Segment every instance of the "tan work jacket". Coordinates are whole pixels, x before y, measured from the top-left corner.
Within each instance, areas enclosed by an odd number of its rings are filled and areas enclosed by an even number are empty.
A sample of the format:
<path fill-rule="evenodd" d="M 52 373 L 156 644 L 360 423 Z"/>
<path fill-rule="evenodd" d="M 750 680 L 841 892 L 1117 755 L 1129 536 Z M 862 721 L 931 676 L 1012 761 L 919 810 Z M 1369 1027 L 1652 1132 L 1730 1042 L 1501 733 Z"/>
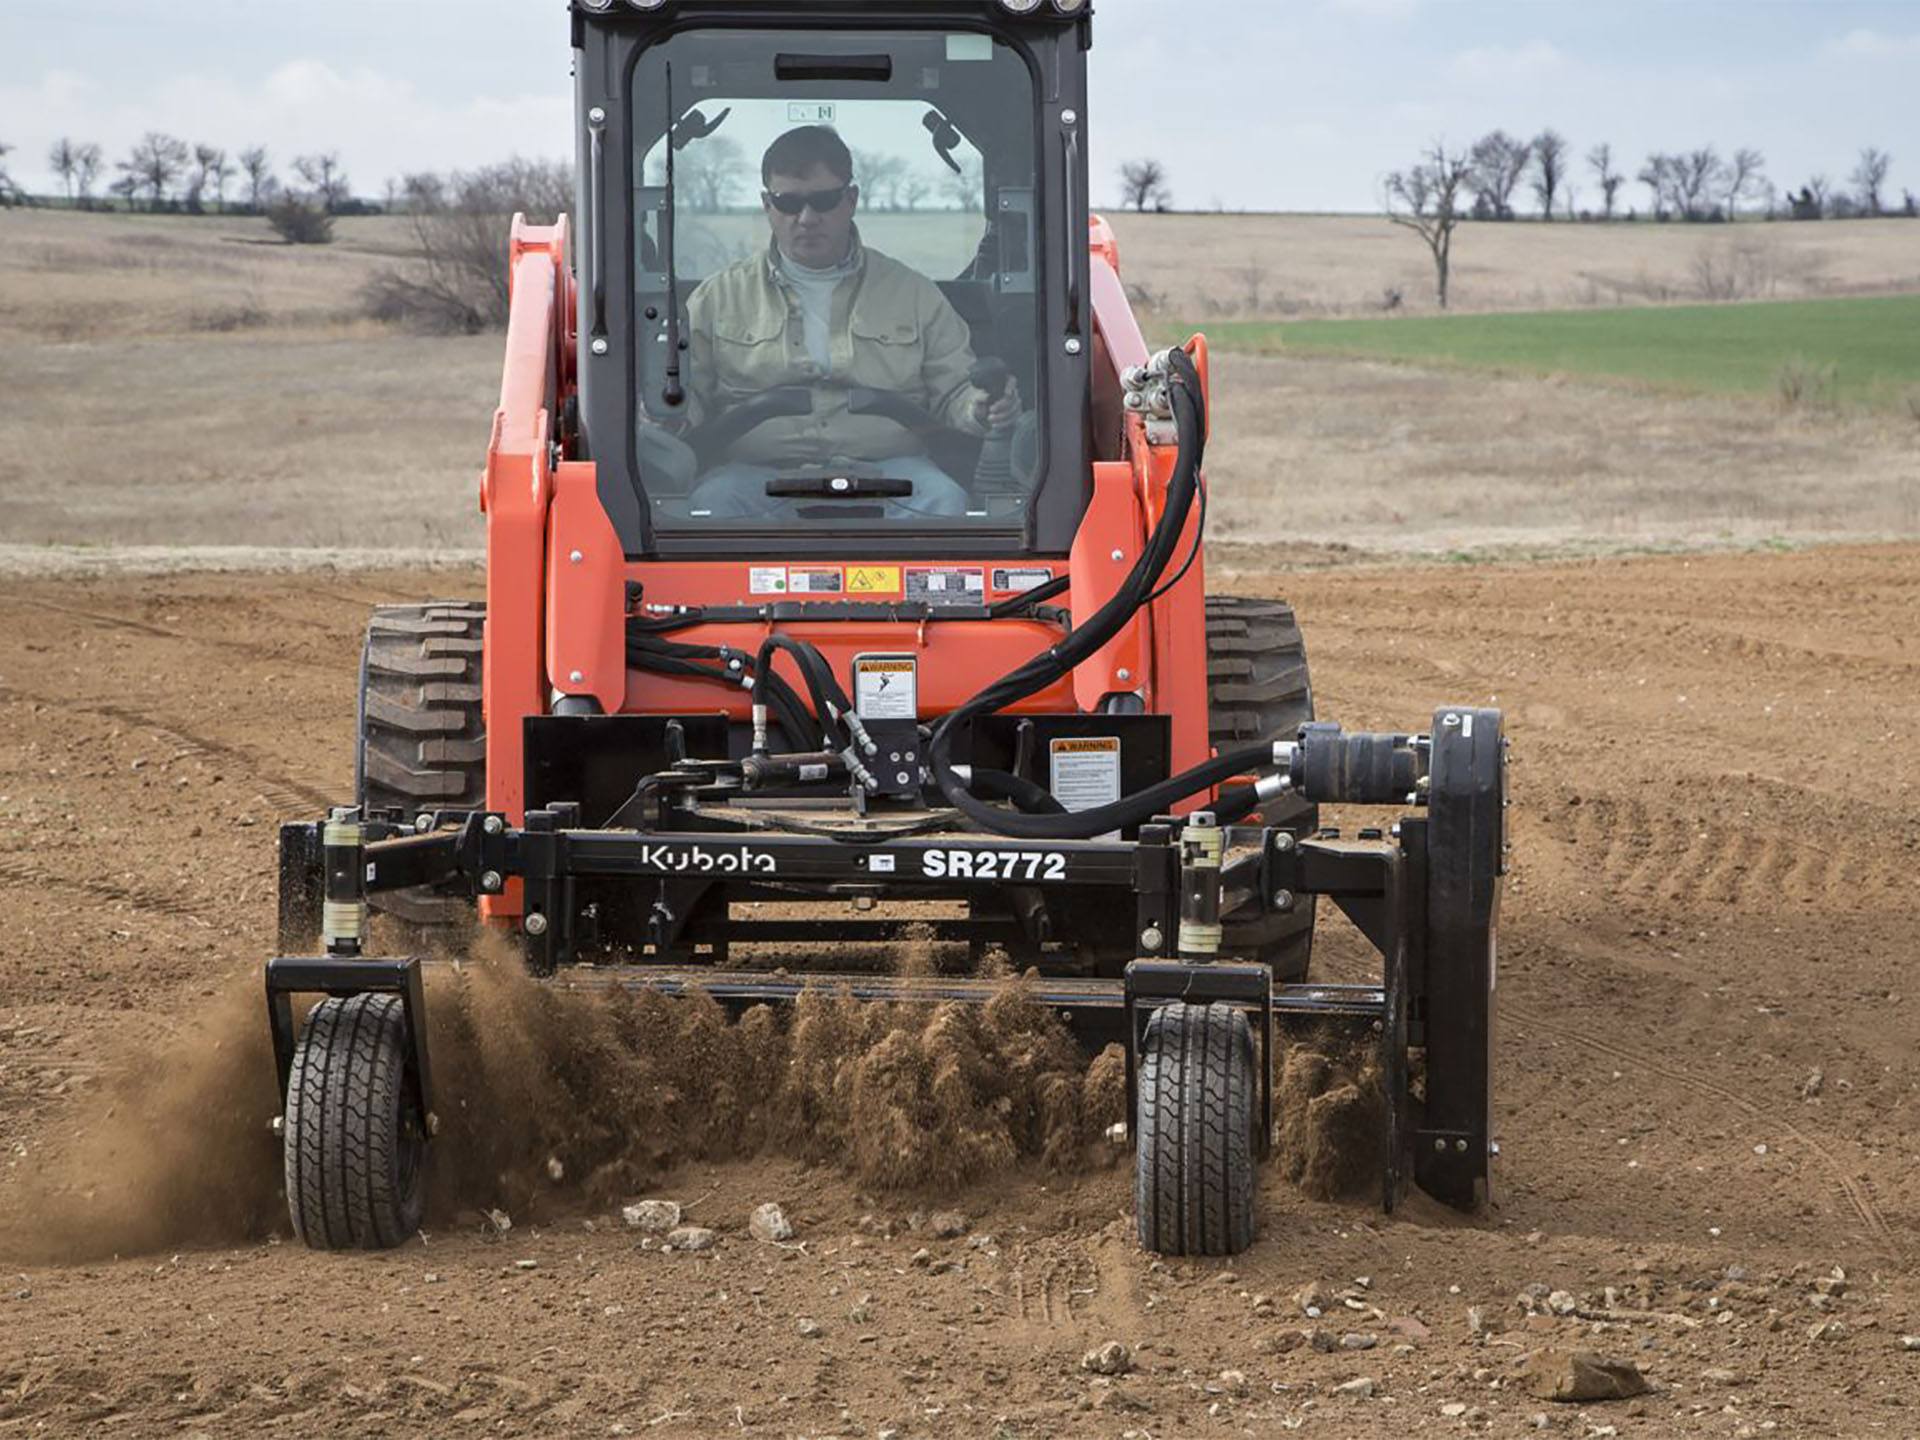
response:
<path fill-rule="evenodd" d="M 865 387 L 897 393 L 926 409 L 936 421 L 969 434 L 985 433 L 973 410 L 983 393 L 966 379 L 974 360 L 966 324 L 934 284 L 915 270 L 863 245 L 855 233 L 855 268 L 833 294 L 829 336 L 830 370 L 824 376 L 807 353 L 800 300 L 781 271 L 775 246 L 708 276 L 689 297 L 689 384 L 696 423 L 776 386 L 808 386 L 812 392 L 812 413 L 767 421 L 734 445 L 728 459 L 760 463 L 809 463 L 834 459 L 879 460 L 924 452 L 922 440 L 890 418 L 848 413 L 848 387 Z"/>

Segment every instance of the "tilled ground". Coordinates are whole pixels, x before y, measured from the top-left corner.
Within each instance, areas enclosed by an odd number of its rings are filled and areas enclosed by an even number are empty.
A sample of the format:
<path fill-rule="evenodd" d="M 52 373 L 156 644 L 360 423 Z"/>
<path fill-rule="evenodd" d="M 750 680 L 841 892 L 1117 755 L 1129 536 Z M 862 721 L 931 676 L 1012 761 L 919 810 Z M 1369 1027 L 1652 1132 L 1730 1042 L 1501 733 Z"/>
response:
<path fill-rule="evenodd" d="M 665 1144 L 644 1193 L 679 1200 L 719 1241 L 700 1255 L 665 1254 L 577 1182 L 482 1174 L 421 1242 L 391 1254 L 314 1256 L 288 1242 L 273 1204 L 272 1085 L 256 976 L 271 943 L 273 825 L 345 792 L 358 630 L 371 603 L 473 591 L 476 576 L 336 575 L 15 581 L 0 587 L 0 997 L 0 1434 L 370 1433 L 967 1436 L 1454 1433 L 1899 1435 L 1920 1395 L 1920 1290 L 1905 1269 L 1920 1237 L 1912 970 L 1920 856 L 1920 549 L 1882 548 L 1469 569 L 1381 569 L 1232 577 L 1219 587 L 1292 597 L 1305 617 L 1322 713 L 1356 726 L 1415 727 L 1440 699 L 1505 707 L 1517 753 L 1515 857 L 1500 958 L 1499 1206 L 1487 1217 L 1309 1201 L 1275 1176 L 1263 1185 L 1260 1243 L 1233 1262 L 1159 1263 L 1132 1244 L 1122 1158 L 1027 1159 L 960 1186 L 873 1193 L 816 1147 L 680 1162 Z M 1637 1400 L 1559 1406 L 1527 1392 L 1523 1360 L 1546 1344 L 1583 1345 L 1638 1364 L 1654 1388 Z M 469 1133 L 514 1129 L 531 1091 L 465 1095 Z M 751 1240 L 746 1216 L 767 1199 L 784 1204 L 797 1235 L 782 1247 Z M 1131 1374 L 1090 1375 L 1081 1357 L 1110 1339 L 1132 1347 Z M 920 1212 L 961 1211 L 968 1233 L 937 1238 Z M 478 1212 L 511 1200 L 515 1224 L 495 1234 Z"/>

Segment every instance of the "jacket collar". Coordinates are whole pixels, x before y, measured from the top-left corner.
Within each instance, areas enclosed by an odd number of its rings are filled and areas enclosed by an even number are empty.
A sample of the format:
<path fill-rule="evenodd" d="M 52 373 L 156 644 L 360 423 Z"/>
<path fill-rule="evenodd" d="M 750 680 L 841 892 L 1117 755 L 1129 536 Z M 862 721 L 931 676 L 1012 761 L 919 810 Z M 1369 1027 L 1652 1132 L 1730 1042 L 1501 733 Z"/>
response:
<path fill-rule="evenodd" d="M 786 284 L 786 278 L 777 241 L 770 236 L 764 259 L 766 276 L 770 282 L 777 286 Z M 846 263 L 850 275 L 856 276 L 863 273 L 866 255 L 857 222 L 851 227 L 851 243 Z"/>

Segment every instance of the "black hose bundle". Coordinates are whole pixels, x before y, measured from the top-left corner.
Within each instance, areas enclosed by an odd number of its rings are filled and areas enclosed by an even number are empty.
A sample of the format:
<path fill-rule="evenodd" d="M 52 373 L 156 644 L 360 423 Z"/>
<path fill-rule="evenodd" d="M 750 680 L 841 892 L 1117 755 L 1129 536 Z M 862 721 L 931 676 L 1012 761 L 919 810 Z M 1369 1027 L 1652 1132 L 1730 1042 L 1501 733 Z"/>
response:
<path fill-rule="evenodd" d="M 1205 439 L 1205 415 L 1198 372 L 1184 350 L 1169 350 L 1168 392 L 1178 431 L 1178 455 L 1169 488 L 1167 507 L 1138 560 L 1115 595 L 1062 642 L 1035 657 L 946 716 L 935 729 L 928 749 L 935 779 L 948 802 L 984 828 L 1019 839 L 1083 839 L 1142 822 L 1196 792 L 1271 761 L 1271 746 L 1262 745 L 1220 756 L 1140 792 L 1104 806 L 1062 815 L 1011 814 L 976 798 L 952 767 L 951 750 L 956 733 L 975 718 L 996 712 L 1057 681 L 1104 646 L 1141 609 L 1153 601 L 1198 492 Z"/>

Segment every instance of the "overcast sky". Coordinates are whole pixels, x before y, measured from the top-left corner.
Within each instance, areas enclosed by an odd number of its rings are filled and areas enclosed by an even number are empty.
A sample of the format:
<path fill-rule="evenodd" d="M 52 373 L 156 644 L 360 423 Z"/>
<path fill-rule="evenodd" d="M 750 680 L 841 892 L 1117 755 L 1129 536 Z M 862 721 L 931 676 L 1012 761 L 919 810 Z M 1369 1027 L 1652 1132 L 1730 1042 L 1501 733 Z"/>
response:
<path fill-rule="evenodd" d="M 1650 149 L 1757 146 L 1782 187 L 1821 172 L 1843 181 L 1863 144 L 1893 151 L 1892 194 L 1920 187 L 1920 0 L 1096 0 L 1092 114 L 1095 199 L 1110 202 L 1121 159 L 1152 154 L 1167 164 L 1177 207 L 1318 210 L 1376 209 L 1380 178 L 1435 138 L 1461 144 L 1497 125 L 1525 136 L 1552 125 L 1581 152 L 1609 140 L 1630 173 Z M 378 196 L 386 179 L 411 170 L 473 166 L 511 154 L 566 155 L 570 147 L 567 29 L 561 0 L 0 0 L 0 141 L 16 147 L 5 163 L 29 189 L 55 189 L 44 154 L 59 135 L 101 142 L 112 159 L 148 128 L 233 148 L 264 141 L 281 163 L 310 149 L 340 150 L 359 192 Z"/>

